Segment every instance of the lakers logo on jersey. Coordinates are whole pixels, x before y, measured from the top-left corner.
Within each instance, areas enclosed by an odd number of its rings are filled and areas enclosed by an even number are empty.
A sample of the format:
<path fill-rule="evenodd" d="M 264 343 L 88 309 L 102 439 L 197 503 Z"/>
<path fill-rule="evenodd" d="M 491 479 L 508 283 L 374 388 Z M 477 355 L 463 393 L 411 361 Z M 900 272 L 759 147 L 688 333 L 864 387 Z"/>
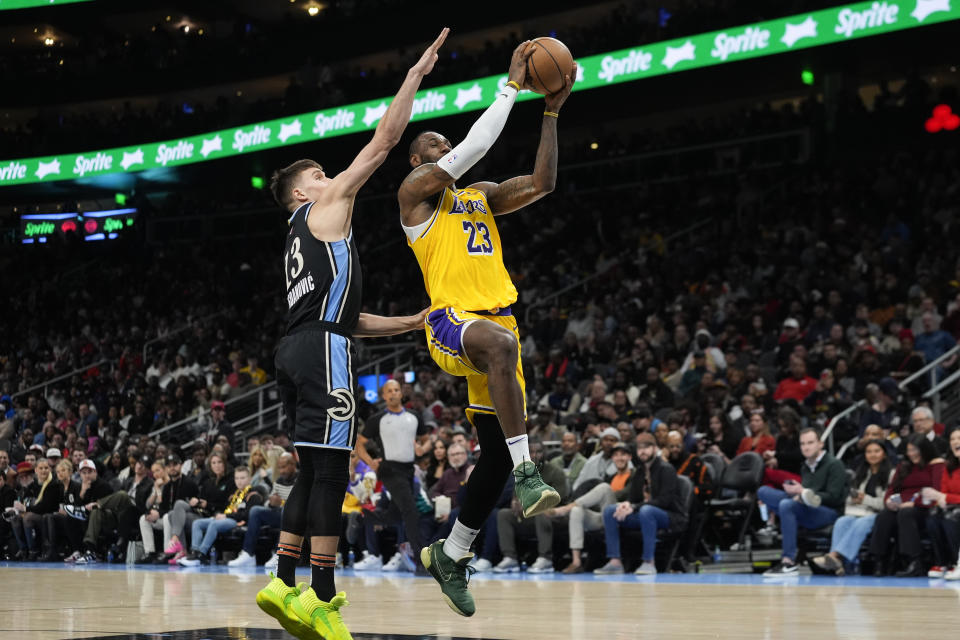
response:
<path fill-rule="evenodd" d="M 503 262 L 500 239 L 494 217 L 482 191 L 470 188 L 457 190 L 446 188 L 439 196 L 439 201 L 430 219 L 418 228 L 405 228 L 408 235 L 408 243 L 415 255 L 422 270 L 427 291 L 431 299 L 431 308 L 452 307 L 467 310 L 487 310 L 506 307 L 517 300 L 517 292 Z"/>

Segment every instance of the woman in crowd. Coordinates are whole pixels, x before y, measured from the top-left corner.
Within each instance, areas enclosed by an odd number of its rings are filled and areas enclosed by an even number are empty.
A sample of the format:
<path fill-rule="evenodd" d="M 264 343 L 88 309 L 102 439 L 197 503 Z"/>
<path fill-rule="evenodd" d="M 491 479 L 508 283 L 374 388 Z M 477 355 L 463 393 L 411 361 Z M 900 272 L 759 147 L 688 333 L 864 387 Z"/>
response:
<path fill-rule="evenodd" d="M 120 451 L 114 451 L 111 455 L 106 465 L 104 465 L 104 479 L 109 482 L 114 489 L 118 489 L 121 481 L 120 474 L 128 467 L 128 463 Z"/>
<path fill-rule="evenodd" d="M 960 547 L 960 428 L 956 428 L 949 434 L 949 447 L 945 457 L 945 463 L 940 489 L 925 486 L 921 491 L 921 498 L 924 503 L 936 505 L 927 521 L 927 529 L 933 539 L 933 547 L 936 565 L 928 571 L 928 577 L 938 578 L 943 577 L 952 580 L 960 580 L 960 569 L 957 565 L 958 551 Z"/>
<path fill-rule="evenodd" d="M 864 458 L 856 471 L 851 490 L 845 505 L 844 515 L 835 521 L 832 533 L 830 553 L 811 559 L 811 569 L 816 573 L 825 573 L 841 576 L 845 574 L 850 566 L 855 564 L 861 545 L 873 529 L 877 514 L 884 510 L 883 499 L 887 488 L 891 482 L 894 471 L 882 442 L 878 440 L 871 440 L 865 445 Z"/>
<path fill-rule="evenodd" d="M 39 550 L 42 541 L 37 539 L 37 529 L 42 530 L 42 521 L 43 515 L 55 512 L 59 507 L 63 494 L 63 489 L 60 482 L 53 481 L 49 462 L 42 458 L 37 462 L 35 470 L 36 479 L 40 488 L 35 501 L 29 506 L 22 503 L 14 507 L 20 516 L 12 522 L 13 530 L 20 550 L 15 558 L 21 560 L 26 559 L 35 560 L 39 555 Z M 69 486 L 72 464 L 64 460 L 70 468 L 66 478 L 66 485 Z M 59 464 L 57 477 L 60 479 Z"/>
<path fill-rule="evenodd" d="M 262 446 L 256 445 L 250 452 L 248 464 L 251 474 L 251 485 L 263 489 L 268 493 L 272 487 L 273 469 L 273 465 L 268 459 L 267 455 Z"/>
<path fill-rule="evenodd" d="M 923 504 L 921 492 L 925 486 L 939 490 L 944 467 L 943 461 L 936 457 L 935 447 L 923 434 L 912 434 L 907 438 L 906 455 L 898 466 L 893 479 L 884 496 L 885 509 L 878 514 L 871 539 L 870 554 L 874 561 L 874 576 L 886 576 L 891 566 L 889 562 L 893 539 L 897 542 L 899 554 L 906 562 L 905 569 L 896 573 L 897 577 L 922 576 L 924 572 L 921 563 L 921 530 L 929 513 L 928 505 Z"/>
<path fill-rule="evenodd" d="M 428 490 L 438 481 L 449 466 L 447 458 L 447 445 L 443 440 L 438 438 L 434 443 L 433 454 L 426 475 L 426 484 L 424 489 Z"/>
<path fill-rule="evenodd" d="M 749 421 L 749 427 L 751 435 L 744 437 L 741 441 L 736 453 L 738 455 L 750 451 L 757 453 L 762 456 L 766 451 L 774 451 L 776 448 L 776 442 L 774 438 L 771 434 L 770 428 L 763 409 L 758 409 L 752 410 Z"/>
<path fill-rule="evenodd" d="M 171 536 L 170 542 L 165 551 L 168 564 L 175 564 L 186 555 L 184 540 L 184 533 L 187 526 L 191 526 L 195 520 L 208 517 L 217 512 L 222 512 L 227 505 L 230 495 L 235 489 L 232 469 L 228 467 L 225 456 L 213 452 L 207 461 L 205 473 L 200 483 L 199 496 L 192 498 L 188 501 L 176 500 L 169 516 Z"/>
<path fill-rule="evenodd" d="M 735 456 L 742 438 L 738 438 L 725 412 L 716 408 L 710 414 L 705 437 L 700 440 L 704 448 L 704 453 L 713 453 L 722 455 L 727 462 Z"/>

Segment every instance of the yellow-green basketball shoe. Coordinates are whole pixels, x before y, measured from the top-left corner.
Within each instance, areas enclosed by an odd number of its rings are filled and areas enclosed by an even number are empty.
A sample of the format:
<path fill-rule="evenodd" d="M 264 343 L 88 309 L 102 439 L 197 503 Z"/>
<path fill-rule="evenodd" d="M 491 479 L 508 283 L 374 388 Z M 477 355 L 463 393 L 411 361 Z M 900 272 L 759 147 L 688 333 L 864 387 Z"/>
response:
<path fill-rule="evenodd" d="M 344 592 L 340 592 L 333 597 L 330 602 L 325 602 L 319 599 L 312 587 L 301 591 L 299 596 L 291 602 L 290 610 L 304 625 L 308 625 L 314 633 L 324 640 L 353 640 L 347 628 L 342 619 L 339 609 L 349 604 Z"/>
<path fill-rule="evenodd" d="M 257 605 L 268 615 L 276 619 L 285 630 L 301 640 L 317 640 L 317 636 L 309 625 L 303 624 L 291 610 L 290 606 L 307 586 L 304 582 L 294 587 L 289 587 L 271 572 L 271 580 L 268 585 L 258 592 L 256 598 Z"/>

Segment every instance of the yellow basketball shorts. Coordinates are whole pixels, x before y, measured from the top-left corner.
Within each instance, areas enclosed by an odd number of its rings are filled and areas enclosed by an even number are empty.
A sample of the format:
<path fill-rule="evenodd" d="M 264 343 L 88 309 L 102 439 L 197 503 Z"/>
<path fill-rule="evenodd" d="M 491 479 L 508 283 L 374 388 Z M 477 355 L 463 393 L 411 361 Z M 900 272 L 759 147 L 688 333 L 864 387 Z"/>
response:
<path fill-rule="evenodd" d="M 509 307 L 497 311 L 497 313 L 485 312 L 480 313 L 464 311 L 449 307 L 435 310 L 428 314 L 425 327 L 428 347 L 431 356 L 441 369 L 452 375 L 467 377 L 469 405 L 466 409 L 467 418 L 474 425 L 474 417 L 477 413 L 496 415 L 489 393 L 487 375 L 478 369 L 471 363 L 464 350 L 462 340 L 464 330 L 471 324 L 478 321 L 492 322 L 510 330 L 516 336 L 518 355 L 516 376 L 524 397 L 524 412 L 526 403 L 525 392 L 525 384 L 520 355 L 520 342 L 517 323 Z"/>

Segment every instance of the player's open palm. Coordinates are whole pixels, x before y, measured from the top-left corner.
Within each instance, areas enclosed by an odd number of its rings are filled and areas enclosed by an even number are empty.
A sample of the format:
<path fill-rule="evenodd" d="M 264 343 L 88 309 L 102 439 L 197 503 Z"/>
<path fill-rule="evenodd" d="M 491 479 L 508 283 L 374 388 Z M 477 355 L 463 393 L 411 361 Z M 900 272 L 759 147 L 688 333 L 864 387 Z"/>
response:
<path fill-rule="evenodd" d="M 546 110 L 553 112 L 558 112 L 569 95 L 576 80 L 578 67 L 575 61 L 570 73 L 564 77 L 564 87 L 559 91 L 545 97 L 545 104 Z"/>
<path fill-rule="evenodd" d="M 438 51 L 444 42 L 449 32 L 449 28 L 445 27 L 437 38 L 425 51 L 417 63 L 411 69 L 411 71 L 424 75 L 430 74 L 438 58 Z"/>

